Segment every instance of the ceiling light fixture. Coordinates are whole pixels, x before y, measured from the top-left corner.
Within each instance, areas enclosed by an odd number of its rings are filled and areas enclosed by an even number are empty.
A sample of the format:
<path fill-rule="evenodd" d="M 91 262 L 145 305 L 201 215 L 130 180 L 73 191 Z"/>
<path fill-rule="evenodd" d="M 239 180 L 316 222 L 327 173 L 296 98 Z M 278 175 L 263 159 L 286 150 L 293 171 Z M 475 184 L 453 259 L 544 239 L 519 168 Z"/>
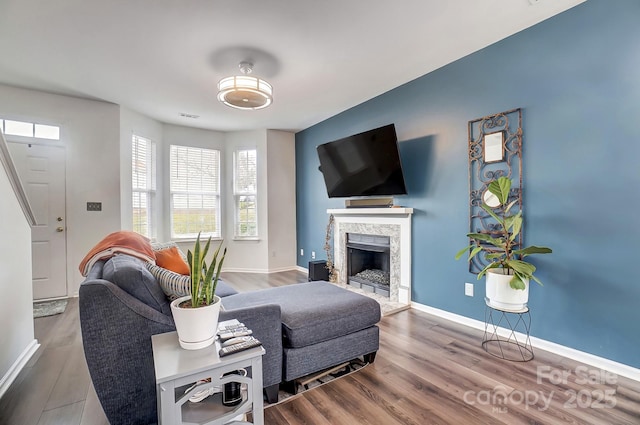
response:
<path fill-rule="evenodd" d="M 253 110 L 265 108 L 271 104 L 273 91 L 271 85 L 263 79 L 248 75 L 252 72 L 253 64 L 249 62 L 240 62 L 239 67 L 243 75 L 232 76 L 221 79 L 218 85 L 218 100 L 228 106 L 239 109 L 249 110 Z"/>

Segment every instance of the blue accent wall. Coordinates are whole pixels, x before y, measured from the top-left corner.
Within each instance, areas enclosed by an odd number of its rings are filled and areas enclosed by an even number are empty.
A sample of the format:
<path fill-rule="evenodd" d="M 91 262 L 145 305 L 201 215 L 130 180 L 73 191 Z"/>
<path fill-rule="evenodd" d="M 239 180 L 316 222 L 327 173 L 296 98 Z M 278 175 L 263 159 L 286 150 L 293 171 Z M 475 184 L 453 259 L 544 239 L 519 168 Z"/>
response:
<path fill-rule="evenodd" d="M 555 253 L 537 257 L 538 276 L 546 286 L 532 285 L 529 304 L 532 314 L 532 335 L 635 367 L 640 367 L 640 127 L 640 0 L 591 0 L 568 11 L 357 106 L 296 134 L 298 252 L 303 247 L 306 255 L 298 257 L 298 264 L 306 268 L 312 250 L 323 259 L 328 208 L 343 208 L 344 199 L 328 199 L 315 149 L 316 145 L 390 123 L 396 124 L 409 195 L 396 197 L 396 204 L 413 207 L 412 298 L 415 302 L 479 320 L 484 320 L 484 283 L 468 272 L 467 263 L 453 260 L 455 253 L 467 243 L 468 219 L 468 184 L 467 121 L 519 107 L 523 109 L 523 186 L 526 244 L 549 245 Z M 464 282 L 476 282 L 476 297 L 464 297 Z"/>

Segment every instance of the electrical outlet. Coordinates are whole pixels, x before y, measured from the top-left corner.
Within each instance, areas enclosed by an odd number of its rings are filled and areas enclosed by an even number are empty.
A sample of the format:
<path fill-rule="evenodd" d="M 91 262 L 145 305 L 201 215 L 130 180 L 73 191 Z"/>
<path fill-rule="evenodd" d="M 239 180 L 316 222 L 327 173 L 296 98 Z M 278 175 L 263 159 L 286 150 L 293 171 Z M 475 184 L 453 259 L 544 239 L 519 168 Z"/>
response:
<path fill-rule="evenodd" d="M 474 295 L 474 287 L 473 283 L 465 283 L 465 295 L 471 297 L 475 296 Z"/>
<path fill-rule="evenodd" d="M 316 257 L 315 251 L 312 251 L 311 254 L 311 259 L 315 259 Z"/>
<path fill-rule="evenodd" d="M 300 249 L 300 256 L 304 256 L 304 249 Z"/>

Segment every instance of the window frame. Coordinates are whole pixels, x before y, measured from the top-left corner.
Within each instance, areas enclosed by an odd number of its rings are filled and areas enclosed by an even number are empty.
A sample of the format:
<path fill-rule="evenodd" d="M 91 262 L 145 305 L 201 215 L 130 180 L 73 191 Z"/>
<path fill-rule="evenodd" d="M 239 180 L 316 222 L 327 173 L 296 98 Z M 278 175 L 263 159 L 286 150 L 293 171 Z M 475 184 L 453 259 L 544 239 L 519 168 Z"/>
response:
<path fill-rule="evenodd" d="M 157 181 L 157 144 L 150 139 L 133 134 L 132 141 L 131 181 L 132 219 L 132 230 L 151 239 L 155 239 L 157 235 L 157 226 L 154 211 L 156 201 Z M 145 180 L 145 184 L 146 188 L 138 188 L 136 184 L 140 180 L 135 178 L 134 162 L 138 156 L 136 152 L 140 149 L 135 147 L 138 143 L 142 143 L 146 144 L 145 150 L 148 152 L 146 164 L 144 168 Z M 136 194 L 138 194 L 138 200 L 143 195 L 146 200 L 147 218 L 146 226 L 147 228 L 147 234 L 140 232 L 140 228 L 136 228 L 135 209 L 135 202 Z"/>
<path fill-rule="evenodd" d="M 45 141 L 60 142 L 61 138 L 61 127 L 57 125 L 46 124 L 37 122 L 18 120 L 6 118 L 0 118 L 0 130 L 7 136 L 11 136 L 28 139 L 35 139 Z M 7 125 L 21 126 L 25 128 L 30 128 L 29 135 L 22 132 L 15 132 L 11 130 L 7 131 Z"/>
<path fill-rule="evenodd" d="M 200 229 L 198 231 L 183 233 L 176 233 L 174 220 L 176 211 L 175 204 L 176 195 L 181 195 L 186 197 L 187 206 L 190 202 L 191 195 L 195 197 L 202 196 L 201 203 L 205 203 L 205 197 L 213 196 L 213 208 L 216 212 L 214 219 L 209 222 L 216 230 L 215 232 L 201 232 L 201 238 L 208 238 L 210 235 L 213 240 L 221 240 L 223 236 L 222 203 L 222 193 L 221 189 L 222 169 L 221 170 L 223 152 L 219 149 L 177 144 L 170 144 L 169 149 L 169 231 L 171 240 L 182 241 L 186 241 L 195 240 Z M 200 151 L 200 166 L 202 166 L 202 154 L 206 151 L 213 153 L 214 157 L 214 162 L 209 167 L 217 170 L 217 185 L 214 185 L 213 190 L 193 190 L 187 187 L 185 190 L 179 190 L 174 188 L 174 175 L 178 171 L 174 168 L 178 159 L 174 157 L 174 150 L 181 149 L 188 156 L 195 151 Z M 182 174 L 187 170 L 181 170 Z M 189 226 L 188 219 L 186 226 Z"/>
<path fill-rule="evenodd" d="M 234 151 L 233 156 L 233 160 L 232 179 L 234 220 L 233 235 L 234 240 L 258 240 L 260 236 L 258 201 L 258 153 L 256 148 L 239 148 Z M 245 152 L 253 152 L 255 164 L 254 190 L 243 190 L 238 187 L 238 167 L 239 155 Z M 254 221 L 245 220 L 241 220 L 240 216 L 243 210 L 240 207 L 241 197 L 253 197 L 254 213 Z M 242 224 L 249 225 L 253 225 L 254 230 L 253 234 L 241 234 L 240 228 Z M 246 212 L 245 216 L 249 216 L 249 209 L 244 209 Z"/>

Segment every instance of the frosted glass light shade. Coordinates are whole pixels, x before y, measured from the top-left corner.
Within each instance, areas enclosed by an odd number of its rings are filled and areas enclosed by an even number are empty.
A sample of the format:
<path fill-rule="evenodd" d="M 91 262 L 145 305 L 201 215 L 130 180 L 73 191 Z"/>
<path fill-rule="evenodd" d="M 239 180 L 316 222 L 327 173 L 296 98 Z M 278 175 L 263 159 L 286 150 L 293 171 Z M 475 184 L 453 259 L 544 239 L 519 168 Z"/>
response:
<path fill-rule="evenodd" d="M 218 100 L 228 106 L 239 109 L 249 109 L 253 110 L 265 108 L 271 104 L 273 91 L 272 86 L 264 80 L 257 77 L 246 75 L 240 75 L 223 78 L 218 84 Z"/>

